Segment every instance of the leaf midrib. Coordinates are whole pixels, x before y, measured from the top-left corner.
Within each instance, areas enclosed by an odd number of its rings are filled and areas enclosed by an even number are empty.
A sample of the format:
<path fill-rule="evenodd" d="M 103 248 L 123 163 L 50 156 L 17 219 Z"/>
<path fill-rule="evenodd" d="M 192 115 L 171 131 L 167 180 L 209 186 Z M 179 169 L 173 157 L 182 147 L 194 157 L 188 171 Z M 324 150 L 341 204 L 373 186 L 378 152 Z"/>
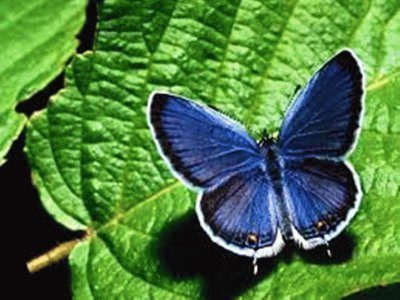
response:
<path fill-rule="evenodd" d="M 108 221 L 105 223 L 98 226 L 97 229 L 95 226 L 94 230 L 98 232 L 103 230 L 114 224 L 119 222 L 119 220 L 123 218 L 126 215 L 133 212 L 135 210 L 140 208 L 140 207 L 145 205 L 152 201 L 154 201 L 164 194 L 168 193 L 174 189 L 181 186 L 181 184 L 178 180 L 174 180 L 173 182 L 169 184 L 164 186 L 163 188 L 144 199 L 138 203 L 129 207 L 126 208 L 126 210 L 118 212 L 117 214 Z"/>
<path fill-rule="evenodd" d="M 252 97 L 249 98 L 255 98 L 254 104 L 248 108 L 246 114 L 244 115 L 243 122 L 245 124 L 250 124 L 252 118 L 255 114 L 254 113 L 261 105 L 260 101 L 255 101 L 260 98 L 258 97 L 262 88 L 264 80 L 268 79 L 273 60 L 274 60 L 278 49 L 285 34 L 291 19 L 294 15 L 295 11 L 299 4 L 301 0 L 296 0 L 293 4 L 292 8 L 286 22 L 283 27 L 279 34 L 278 38 L 275 43 L 271 54 L 267 64 L 260 78 Z"/>

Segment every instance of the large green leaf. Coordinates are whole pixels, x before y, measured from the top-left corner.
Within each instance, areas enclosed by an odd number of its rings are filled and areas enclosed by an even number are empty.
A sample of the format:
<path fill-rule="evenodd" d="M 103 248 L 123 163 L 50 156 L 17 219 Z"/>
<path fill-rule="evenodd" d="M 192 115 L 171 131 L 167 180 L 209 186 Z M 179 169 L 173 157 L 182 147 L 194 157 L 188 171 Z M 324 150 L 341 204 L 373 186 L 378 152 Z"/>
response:
<path fill-rule="evenodd" d="M 19 102 L 25 100 L 42 88 L 61 72 L 67 59 L 74 53 L 77 43 L 75 36 L 83 25 L 85 18 L 85 10 L 86 0 L 72 0 L 68 1 L 60 0 L 47 1 L 43 0 L 26 1 L 22 0 L 1 0 L 0 5 L 0 129 L 0 164 L 14 139 L 19 135 L 26 121 L 25 115 L 16 113 L 15 108 Z"/>
<path fill-rule="evenodd" d="M 334 1 L 261 1 L 256 0 L 138 1 L 113 0 L 100 5 L 99 26 L 95 53 L 77 57 L 67 72 L 67 87 L 50 104 L 47 110 L 32 118 L 28 132 L 28 152 L 35 181 L 46 209 L 61 223 L 73 230 L 83 229 L 89 232 L 86 240 L 76 247 L 70 257 L 73 278 L 72 285 L 74 296 L 79 299 L 124 297 L 128 298 L 192 298 L 218 291 L 226 296 L 238 293 L 241 297 L 251 299 L 290 297 L 308 298 L 339 297 L 367 287 L 400 281 L 398 265 L 400 258 L 399 216 L 400 148 L 400 50 L 400 2 Z M 348 254 L 334 253 L 339 260 L 311 259 L 297 251 L 288 251 L 277 259 L 261 263 L 259 276 L 252 278 L 250 262 L 218 250 L 206 238 L 200 242 L 193 216 L 195 196 L 173 178 L 157 152 L 148 129 L 145 116 L 147 97 L 152 90 L 161 88 L 209 103 L 243 122 L 255 135 L 263 129 L 278 130 L 285 110 L 297 83 L 304 85 L 316 69 L 342 47 L 352 47 L 363 60 L 368 79 L 366 114 L 358 147 L 350 159 L 360 174 L 365 195 L 359 213 L 348 228 L 355 247 L 339 248 Z"/>

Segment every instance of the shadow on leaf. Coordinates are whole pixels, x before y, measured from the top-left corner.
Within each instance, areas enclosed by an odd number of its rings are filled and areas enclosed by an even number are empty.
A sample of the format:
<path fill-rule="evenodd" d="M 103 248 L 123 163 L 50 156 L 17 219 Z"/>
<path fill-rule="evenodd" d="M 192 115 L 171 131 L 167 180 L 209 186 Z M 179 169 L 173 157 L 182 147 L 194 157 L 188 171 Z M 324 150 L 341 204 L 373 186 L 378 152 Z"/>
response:
<path fill-rule="evenodd" d="M 236 255 L 225 250 L 219 246 L 211 242 L 201 228 L 194 213 L 184 217 L 171 225 L 165 230 L 159 251 L 162 264 L 168 273 L 176 278 L 182 278 L 196 276 L 200 275 L 204 281 L 204 295 L 206 299 L 230 299 L 251 287 L 271 273 L 274 269 L 279 258 L 266 259 L 262 259 L 258 261 L 259 270 L 256 276 L 253 275 L 252 259 Z M 285 250 L 279 257 L 288 253 Z"/>
<path fill-rule="evenodd" d="M 353 239 L 347 234 L 343 234 L 329 243 L 329 248 L 332 254 L 330 258 L 325 246 L 306 251 L 293 246 L 293 243 L 288 242 L 281 254 L 274 258 L 261 259 L 258 261 L 259 271 L 257 275 L 253 275 L 252 259 L 236 255 L 211 242 L 200 226 L 195 214 L 191 213 L 168 226 L 163 233 L 159 249 L 159 254 L 162 265 L 168 274 L 178 279 L 200 275 L 204 282 L 204 295 L 206 299 L 231 299 L 248 289 L 271 274 L 279 261 L 290 264 L 295 250 L 306 262 L 324 265 L 339 264 L 349 260 L 352 256 L 354 245 Z"/>
<path fill-rule="evenodd" d="M 340 264 L 350 260 L 352 257 L 355 244 L 353 238 L 346 232 L 345 232 L 329 242 L 329 250 L 332 256 L 329 256 L 328 252 L 328 248 L 325 246 L 320 246 L 310 250 L 306 250 L 298 249 L 297 252 L 302 258 L 305 261 L 309 263 L 324 265 Z"/>

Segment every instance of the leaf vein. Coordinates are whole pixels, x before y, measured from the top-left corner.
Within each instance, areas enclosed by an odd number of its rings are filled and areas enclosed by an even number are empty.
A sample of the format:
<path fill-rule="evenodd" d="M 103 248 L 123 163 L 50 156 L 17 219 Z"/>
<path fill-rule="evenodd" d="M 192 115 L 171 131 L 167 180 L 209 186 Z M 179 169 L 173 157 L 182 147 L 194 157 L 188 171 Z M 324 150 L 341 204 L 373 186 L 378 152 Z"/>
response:
<path fill-rule="evenodd" d="M 123 212 L 119 211 L 108 221 L 97 228 L 98 231 L 102 230 L 107 227 L 115 223 L 118 223 L 120 219 L 131 213 L 133 211 L 139 207 L 157 199 L 161 196 L 169 192 L 175 188 L 180 186 L 181 185 L 179 181 L 175 180 L 173 182 L 168 185 L 165 186 L 161 189 L 144 199 L 142 201 L 131 206 L 128 206 Z"/>

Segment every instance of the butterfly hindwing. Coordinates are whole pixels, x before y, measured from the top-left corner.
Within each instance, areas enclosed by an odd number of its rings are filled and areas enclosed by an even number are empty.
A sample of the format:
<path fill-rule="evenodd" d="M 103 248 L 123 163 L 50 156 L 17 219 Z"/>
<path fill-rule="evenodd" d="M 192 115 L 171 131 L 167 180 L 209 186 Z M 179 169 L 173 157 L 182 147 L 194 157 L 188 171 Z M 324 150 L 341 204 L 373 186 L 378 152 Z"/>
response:
<path fill-rule="evenodd" d="M 160 151 L 177 176 L 190 186 L 202 188 L 209 188 L 218 184 L 235 174 L 252 168 L 262 160 L 256 142 L 250 137 L 242 126 L 218 112 L 212 109 L 181 97 L 166 93 L 153 93 L 149 100 L 149 123 Z"/>
<path fill-rule="evenodd" d="M 216 243 L 238 254 L 253 257 L 266 257 L 275 255 L 280 251 L 284 244 L 280 231 L 277 224 L 277 219 L 275 211 L 276 197 L 270 183 L 265 175 L 265 171 L 260 167 L 245 173 L 241 173 L 232 177 L 225 183 L 213 190 L 207 191 L 200 195 L 200 200 L 198 203 L 197 211 L 202 226 Z"/>
<path fill-rule="evenodd" d="M 350 150 L 355 142 L 360 124 L 362 115 L 363 77 L 362 71 L 355 54 L 348 50 L 343 50 L 326 63 L 312 78 L 293 103 L 286 114 L 278 139 L 278 146 L 282 156 L 294 158 L 316 157 L 325 158 L 340 158 Z"/>
<path fill-rule="evenodd" d="M 306 159 L 301 161 L 297 160 L 286 161 L 285 164 L 282 178 L 285 198 L 288 209 L 292 227 L 293 237 L 303 248 L 308 249 L 325 243 L 339 234 L 354 215 L 359 205 L 361 198 L 361 190 L 358 177 L 349 163 L 334 161 L 315 159 Z"/>

